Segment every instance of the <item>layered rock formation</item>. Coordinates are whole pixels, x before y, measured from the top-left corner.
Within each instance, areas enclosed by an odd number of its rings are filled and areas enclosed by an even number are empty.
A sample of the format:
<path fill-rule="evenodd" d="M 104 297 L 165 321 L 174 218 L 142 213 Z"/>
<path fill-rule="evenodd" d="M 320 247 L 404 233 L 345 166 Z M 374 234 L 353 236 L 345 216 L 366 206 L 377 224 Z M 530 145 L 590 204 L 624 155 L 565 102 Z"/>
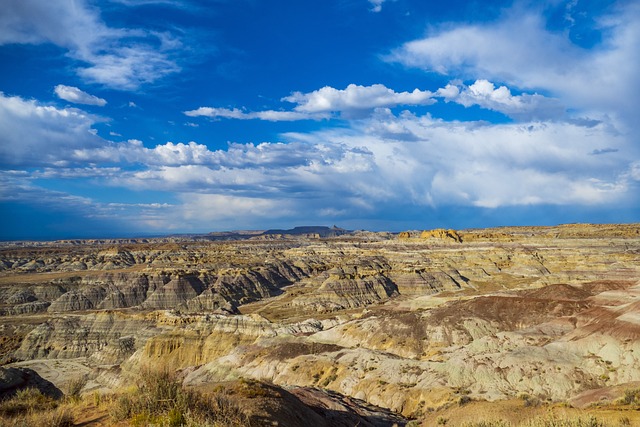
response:
<path fill-rule="evenodd" d="M 570 225 L 555 227 L 517 227 L 486 230 L 408 232 L 400 236 L 360 232 L 286 238 L 277 233 L 256 235 L 234 242 L 189 240 L 175 241 L 84 242 L 6 246 L 0 252 L 0 329 L 3 333 L 1 353 L 5 361 L 19 360 L 22 367 L 47 365 L 53 382 L 54 362 L 72 361 L 91 371 L 94 387 L 116 387 L 124 378 L 146 366 L 167 366 L 184 371 L 186 384 L 199 385 L 242 378 L 267 380 L 282 386 L 336 393 L 417 418 L 460 397 L 493 400 L 525 394 L 560 402 L 591 389 L 640 381 L 640 225 Z"/>

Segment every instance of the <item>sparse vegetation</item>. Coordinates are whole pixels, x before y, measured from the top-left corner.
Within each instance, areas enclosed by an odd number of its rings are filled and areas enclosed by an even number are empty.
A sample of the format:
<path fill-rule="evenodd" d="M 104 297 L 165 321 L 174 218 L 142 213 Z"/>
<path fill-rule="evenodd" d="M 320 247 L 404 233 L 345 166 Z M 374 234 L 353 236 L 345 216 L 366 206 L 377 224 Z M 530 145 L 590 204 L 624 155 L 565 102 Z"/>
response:
<path fill-rule="evenodd" d="M 84 376 L 80 376 L 69 381 L 67 385 L 67 392 L 66 394 L 67 398 L 73 401 L 77 401 L 80 399 L 82 390 L 85 386 L 87 382 L 87 378 Z"/>
<path fill-rule="evenodd" d="M 238 407 L 233 404 L 221 393 L 209 396 L 184 388 L 174 376 L 166 371 L 144 373 L 142 380 L 142 384 L 134 391 L 120 396 L 116 401 L 111 411 L 112 418 L 117 421 L 129 420 L 132 425 L 195 426 L 250 426 L 250 421 Z"/>
<path fill-rule="evenodd" d="M 603 422 L 592 416 L 585 418 L 574 418 L 576 419 L 561 418 L 554 416 L 548 416 L 550 417 L 541 418 L 527 421 L 523 423 L 515 425 L 504 420 L 486 421 L 482 421 L 467 423 L 463 424 L 463 427 L 608 427 Z"/>
<path fill-rule="evenodd" d="M 329 385 L 329 384 L 337 379 L 337 375 L 336 374 L 332 374 L 326 378 L 325 379 L 322 384 L 323 387 L 325 387 Z"/>
<path fill-rule="evenodd" d="M 73 417 L 68 407 L 63 405 L 61 407 L 61 402 L 43 394 L 38 390 L 34 388 L 27 388 L 18 391 L 12 398 L 6 399 L 0 402 L 0 426 L 5 427 L 69 427 L 74 425 L 73 421 Z"/>
<path fill-rule="evenodd" d="M 640 388 L 636 388 L 634 389 L 628 389 L 624 391 L 623 398 L 619 399 L 618 403 L 624 405 L 640 405 Z"/>
<path fill-rule="evenodd" d="M 530 394 L 525 393 L 521 393 L 518 397 L 523 401 L 523 405 L 526 407 L 535 407 L 540 406 L 542 402 L 541 402 L 539 398 L 528 395 Z"/>
<path fill-rule="evenodd" d="M 6 417 L 18 416 L 37 411 L 46 411 L 55 409 L 58 405 L 58 402 L 54 399 L 48 396 L 44 395 L 38 390 L 34 388 L 27 388 L 18 391 L 14 397 L 0 402 L 0 415 Z"/>
<path fill-rule="evenodd" d="M 459 406 L 462 406 L 470 402 L 471 402 L 472 398 L 467 395 L 463 395 L 458 398 L 457 402 Z"/>
<path fill-rule="evenodd" d="M 629 418 L 626 416 L 624 416 L 620 418 L 619 423 L 620 426 L 631 426 L 631 422 Z"/>
<path fill-rule="evenodd" d="M 471 423 L 469 423 L 463 424 L 463 427 L 512 427 L 511 424 L 501 420 L 496 420 L 498 421 L 482 421 Z"/>

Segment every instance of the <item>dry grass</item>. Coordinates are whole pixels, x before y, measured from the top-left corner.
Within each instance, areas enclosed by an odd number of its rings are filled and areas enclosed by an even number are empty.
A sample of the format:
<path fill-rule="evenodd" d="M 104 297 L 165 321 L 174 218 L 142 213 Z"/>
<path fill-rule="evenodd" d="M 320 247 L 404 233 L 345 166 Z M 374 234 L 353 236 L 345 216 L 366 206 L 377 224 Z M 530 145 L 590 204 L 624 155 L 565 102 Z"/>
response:
<path fill-rule="evenodd" d="M 482 421 L 463 424 L 463 427 L 608 427 L 609 425 L 593 416 L 589 416 L 585 418 L 563 418 L 555 416 L 548 416 L 548 417 L 531 420 L 515 425 L 509 422 L 501 420 L 495 421 Z"/>
<path fill-rule="evenodd" d="M 111 417 L 116 421 L 127 421 L 132 425 L 155 425 L 172 427 L 183 426 L 189 427 L 224 426 L 250 426 L 250 421 L 239 408 L 232 403 L 222 394 L 208 395 L 184 388 L 172 373 L 167 371 L 145 372 L 141 379 L 141 384 L 134 391 L 121 395 L 115 399 L 110 412 Z"/>
<path fill-rule="evenodd" d="M 73 418 L 69 405 L 42 394 L 39 390 L 32 388 L 28 388 L 19 391 L 13 397 L 0 402 L 0 427 L 69 427 L 74 425 Z"/>
<path fill-rule="evenodd" d="M 83 389 L 87 383 L 87 379 L 85 376 L 81 376 L 72 379 L 68 382 L 67 386 L 67 390 L 66 397 L 71 400 L 77 402 L 81 399 L 81 393 Z"/>
<path fill-rule="evenodd" d="M 20 391 L 13 397 L 0 402 L 0 427 L 74 427 L 74 414 L 82 418 L 87 418 L 87 411 L 95 413 L 91 420 L 104 419 L 98 425 L 128 424 L 133 426 L 192 427 L 230 427 L 251 426 L 251 422 L 239 408 L 228 399 L 224 393 L 206 394 L 184 388 L 174 375 L 166 371 L 147 371 L 142 374 L 137 387 L 117 395 L 105 396 L 90 395 L 83 397 L 79 394 L 87 381 L 83 378 L 79 378 L 69 383 L 66 399 L 57 400 L 44 395 L 38 390 L 29 388 Z"/>
<path fill-rule="evenodd" d="M 526 403 L 534 398 L 524 394 L 517 399 L 505 401 L 473 401 L 463 406 L 453 405 L 426 415 L 421 421 L 421 426 L 429 426 L 444 425 L 452 427 L 623 427 L 640 426 L 640 406 L 636 406 L 632 403 L 624 404 L 625 401 L 634 402 L 639 390 L 631 389 L 613 404 L 582 409 L 572 407 L 566 404 L 550 404 L 543 402 L 536 404 Z"/>

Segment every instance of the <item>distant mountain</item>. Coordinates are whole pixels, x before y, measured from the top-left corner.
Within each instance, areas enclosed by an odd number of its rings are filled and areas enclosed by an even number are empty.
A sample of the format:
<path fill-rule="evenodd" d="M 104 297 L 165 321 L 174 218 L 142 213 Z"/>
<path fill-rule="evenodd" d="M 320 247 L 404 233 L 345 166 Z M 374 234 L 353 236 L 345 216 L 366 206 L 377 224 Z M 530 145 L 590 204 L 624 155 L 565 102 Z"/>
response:
<path fill-rule="evenodd" d="M 292 229 L 273 229 L 265 231 L 262 235 L 317 235 L 320 237 L 334 237 L 350 233 L 351 231 L 334 226 L 333 227 L 319 226 L 299 226 Z"/>
<path fill-rule="evenodd" d="M 214 240 L 237 240 L 253 238 L 273 238 L 277 236 L 296 236 L 319 237 L 323 238 L 330 237 L 335 237 L 351 233 L 351 231 L 335 226 L 331 227 L 323 226 L 300 226 L 289 229 L 251 230 L 241 230 L 218 232 L 212 232 L 205 235 L 197 235 L 191 236 L 197 239 Z"/>

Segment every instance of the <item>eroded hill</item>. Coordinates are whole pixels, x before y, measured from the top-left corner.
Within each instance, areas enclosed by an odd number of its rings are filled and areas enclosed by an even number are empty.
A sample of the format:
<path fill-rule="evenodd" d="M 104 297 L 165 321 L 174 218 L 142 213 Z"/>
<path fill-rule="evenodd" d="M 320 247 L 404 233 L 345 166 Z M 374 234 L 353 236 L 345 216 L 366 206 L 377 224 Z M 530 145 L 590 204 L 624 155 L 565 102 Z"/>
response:
<path fill-rule="evenodd" d="M 391 234 L 343 231 L 328 235 L 250 235 L 232 242 L 193 239 L 53 242 L 46 244 L 5 244 L 0 251 L 0 356 L 7 367 L 31 369 L 60 388 L 79 374 L 89 378 L 85 391 L 116 390 L 142 369 L 160 366 L 179 371 L 186 385 L 201 387 L 243 379 L 265 381 L 303 397 L 326 395 L 352 409 L 367 404 L 397 413 L 399 418 L 379 418 L 399 423 L 412 417 L 433 426 L 434 414 L 460 402 L 509 400 L 525 394 L 543 402 L 585 402 L 585 393 L 640 382 L 640 224 L 624 225 L 570 225 L 555 227 L 515 227 L 467 231 L 437 230 Z"/>

